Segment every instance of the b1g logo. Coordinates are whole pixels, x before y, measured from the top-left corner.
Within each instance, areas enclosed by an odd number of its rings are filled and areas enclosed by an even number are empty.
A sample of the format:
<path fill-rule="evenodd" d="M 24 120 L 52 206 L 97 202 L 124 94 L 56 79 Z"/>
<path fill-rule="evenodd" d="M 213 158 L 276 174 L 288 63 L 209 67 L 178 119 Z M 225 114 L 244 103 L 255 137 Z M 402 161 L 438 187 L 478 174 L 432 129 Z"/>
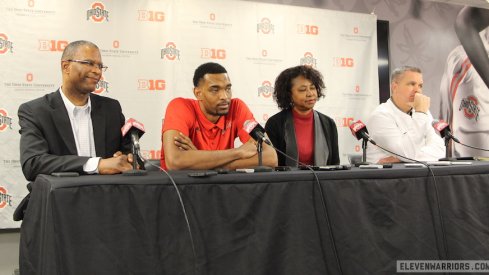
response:
<path fill-rule="evenodd" d="M 300 59 L 300 65 L 304 65 L 313 67 L 315 68 L 317 63 L 317 59 L 313 57 L 313 54 L 309 52 L 306 52 L 304 55 L 304 57 Z"/>
<path fill-rule="evenodd" d="M 142 150 L 141 152 L 144 158 L 145 157 L 147 159 L 160 159 L 161 157 L 161 150 Z"/>
<path fill-rule="evenodd" d="M 95 2 L 91 5 L 91 9 L 87 10 L 87 21 L 91 19 L 95 22 L 99 23 L 105 20 L 109 22 L 108 16 L 109 18 L 109 11 L 105 10 L 105 6 L 100 2 Z"/>
<path fill-rule="evenodd" d="M 274 33 L 274 26 L 268 18 L 263 18 L 260 23 L 257 24 L 257 33 L 262 32 L 263 34 L 267 34 Z"/>
<path fill-rule="evenodd" d="M 161 59 L 165 59 L 165 58 L 171 61 L 175 60 L 176 58 L 180 59 L 180 52 L 177 48 L 174 42 L 168 42 L 165 48 L 161 49 Z"/>
<path fill-rule="evenodd" d="M 203 48 L 202 48 L 201 49 L 201 58 L 206 59 L 219 59 L 221 60 L 226 59 L 226 50 L 224 49 Z"/>
<path fill-rule="evenodd" d="M 9 41 L 7 35 L 3 33 L 0 33 L 0 54 L 4 54 L 8 51 L 11 51 L 9 52 L 13 53 L 13 42 Z"/>
<path fill-rule="evenodd" d="M 165 90 L 166 86 L 166 84 L 165 80 L 157 79 L 139 79 L 138 82 L 138 90 L 160 91 L 161 91 Z"/>
<path fill-rule="evenodd" d="M 319 27 L 314 25 L 303 25 L 299 24 L 298 26 L 297 24 L 297 32 L 300 34 L 314 35 L 318 35 L 319 33 Z"/>
<path fill-rule="evenodd" d="M 143 21 L 158 22 L 162 22 L 165 20 L 165 16 L 164 12 L 160 11 L 146 10 L 138 10 L 138 21 Z"/>
<path fill-rule="evenodd" d="M 8 116 L 8 114 L 5 109 L 0 109 L 0 132 L 4 131 L 7 127 L 10 129 L 12 129 L 12 118 Z"/>
<path fill-rule="evenodd" d="M 459 109 L 459 111 L 463 110 L 464 114 L 465 117 L 469 119 L 474 119 L 475 117 L 475 121 L 478 121 L 480 109 L 478 105 L 478 99 L 474 96 L 469 96 L 467 97 L 462 99 Z"/>
<path fill-rule="evenodd" d="M 68 44 L 68 41 L 64 40 L 39 40 L 39 51 L 47 51 L 58 52 L 62 52 Z"/>
<path fill-rule="evenodd" d="M 268 98 L 272 96 L 274 88 L 272 86 L 270 81 L 263 81 L 261 86 L 258 89 L 258 95 L 259 97 L 263 97 Z"/>
<path fill-rule="evenodd" d="M 335 117 L 335 122 L 338 127 L 349 127 L 350 125 L 354 120 L 354 118 L 352 117 Z"/>
<path fill-rule="evenodd" d="M 354 67 L 354 60 L 353 58 L 341 57 L 333 57 L 333 66 L 336 67 L 350 67 L 348 68 Z"/>
<path fill-rule="evenodd" d="M 103 77 L 102 76 L 96 86 L 96 89 L 92 92 L 95 94 L 100 94 L 104 92 L 108 93 L 109 91 L 109 82 L 105 81 Z"/>
<path fill-rule="evenodd" d="M 8 194 L 8 192 L 4 187 L 0 186 L 0 209 L 6 207 L 8 204 L 8 206 L 12 206 L 12 196 Z"/>

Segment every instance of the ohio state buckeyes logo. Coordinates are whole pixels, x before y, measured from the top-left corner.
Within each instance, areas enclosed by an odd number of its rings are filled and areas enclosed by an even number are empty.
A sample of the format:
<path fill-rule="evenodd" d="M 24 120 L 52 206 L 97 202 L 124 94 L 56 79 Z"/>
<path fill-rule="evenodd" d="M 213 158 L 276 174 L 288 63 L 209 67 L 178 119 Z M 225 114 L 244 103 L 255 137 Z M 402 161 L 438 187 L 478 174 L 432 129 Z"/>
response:
<path fill-rule="evenodd" d="M 8 116 L 7 112 L 3 109 L 0 109 L 0 132 L 5 130 L 7 127 L 11 129 L 12 129 L 12 118 Z"/>
<path fill-rule="evenodd" d="M 478 99 L 474 96 L 469 96 L 467 97 L 462 99 L 459 109 L 459 111 L 463 110 L 464 116 L 469 119 L 474 119 L 475 117 L 475 121 L 478 121 L 480 109 L 478 105 Z"/>
<path fill-rule="evenodd" d="M 274 26 L 268 18 L 263 18 L 260 23 L 257 24 L 257 31 L 259 34 L 260 30 L 263 34 L 267 34 L 274 33 Z"/>
<path fill-rule="evenodd" d="M 3 33 L 0 33 L 0 54 L 4 54 L 8 51 L 11 51 L 9 52 L 13 53 L 13 42 L 9 41 L 7 35 Z"/>
<path fill-rule="evenodd" d="M 100 94 L 104 92 L 109 92 L 109 82 L 105 81 L 103 77 L 104 76 L 102 76 L 96 86 L 95 90 L 92 92 L 95 94 Z"/>
<path fill-rule="evenodd" d="M 8 194 L 7 190 L 4 187 L 0 186 L 0 209 L 3 208 L 8 205 L 8 206 L 12 206 L 12 196 Z"/>
<path fill-rule="evenodd" d="M 91 9 L 87 10 L 87 21 L 91 19 L 92 20 L 97 23 L 99 23 L 105 20 L 109 22 L 109 11 L 105 10 L 105 6 L 100 2 L 95 2 L 91 4 Z"/>
<path fill-rule="evenodd" d="M 180 52 L 177 48 L 174 42 L 168 42 L 165 48 L 161 49 L 161 59 L 165 59 L 165 58 L 172 61 L 176 59 L 176 58 L 180 59 Z"/>
<path fill-rule="evenodd" d="M 273 93 L 274 88 L 272 86 L 270 81 L 263 81 L 261 86 L 258 89 L 258 96 L 261 96 L 267 98 L 271 97 Z"/>
<path fill-rule="evenodd" d="M 304 55 L 304 57 L 300 59 L 300 65 L 305 65 L 307 66 L 316 67 L 316 62 L 317 64 L 316 58 L 314 58 L 312 53 L 308 52 L 307 51 Z"/>

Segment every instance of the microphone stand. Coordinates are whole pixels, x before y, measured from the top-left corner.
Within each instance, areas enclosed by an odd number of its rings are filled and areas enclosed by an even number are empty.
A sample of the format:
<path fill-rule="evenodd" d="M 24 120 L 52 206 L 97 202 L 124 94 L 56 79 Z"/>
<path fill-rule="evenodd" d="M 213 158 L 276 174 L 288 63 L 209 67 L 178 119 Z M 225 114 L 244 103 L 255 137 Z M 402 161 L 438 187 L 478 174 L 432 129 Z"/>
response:
<path fill-rule="evenodd" d="M 263 166 L 262 159 L 263 144 L 263 140 L 261 139 L 260 138 L 257 142 L 258 161 L 258 166 L 253 167 L 255 173 L 256 172 L 270 172 L 274 170 L 272 168 L 267 166 Z"/>
<path fill-rule="evenodd" d="M 444 138 L 444 140 L 446 151 L 445 156 L 444 158 L 440 158 L 439 161 L 453 161 L 457 160 L 457 158 L 449 157 L 451 156 L 450 147 L 450 141 L 452 138 L 448 135 L 447 134 Z"/>
<path fill-rule="evenodd" d="M 133 169 L 122 172 L 123 175 L 130 176 L 140 176 L 148 174 L 146 170 L 141 170 L 137 169 L 138 162 L 139 156 L 139 144 L 135 144 L 133 141 L 132 147 L 133 161 L 132 163 Z"/>
<path fill-rule="evenodd" d="M 371 164 L 366 160 L 367 158 L 367 149 L 368 139 L 366 138 L 362 138 L 362 161 L 357 163 L 355 163 L 356 168 L 357 167 L 361 165 L 366 165 Z"/>

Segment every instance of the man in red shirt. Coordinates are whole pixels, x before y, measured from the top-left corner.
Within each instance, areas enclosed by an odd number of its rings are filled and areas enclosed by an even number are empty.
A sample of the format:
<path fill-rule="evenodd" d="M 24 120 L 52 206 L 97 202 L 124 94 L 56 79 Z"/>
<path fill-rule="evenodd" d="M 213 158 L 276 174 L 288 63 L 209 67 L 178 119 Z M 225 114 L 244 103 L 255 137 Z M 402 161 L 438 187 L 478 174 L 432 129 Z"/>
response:
<path fill-rule="evenodd" d="M 217 63 L 206 63 L 199 66 L 195 71 L 193 79 L 194 87 L 194 94 L 197 100 L 192 99 L 178 98 L 171 101 L 167 107 L 162 133 L 161 166 L 165 169 L 173 170 L 190 169 L 204 169 L 225 168 L 232 169 L 256 166 L 258 163 L 258 159 L 256 143 L 243 128 L 245 121 L 254 119 L 253 115 L 244 102 L 239 99 L 232 99 L 231 84 L 229 77 L 225 68 Z M 263 143 L 263 165 L 275 167 L 277 163 L 277 156 L 274 149 Z M 234 149 L 234 141 L 238 136 L 243 145 Z"/>

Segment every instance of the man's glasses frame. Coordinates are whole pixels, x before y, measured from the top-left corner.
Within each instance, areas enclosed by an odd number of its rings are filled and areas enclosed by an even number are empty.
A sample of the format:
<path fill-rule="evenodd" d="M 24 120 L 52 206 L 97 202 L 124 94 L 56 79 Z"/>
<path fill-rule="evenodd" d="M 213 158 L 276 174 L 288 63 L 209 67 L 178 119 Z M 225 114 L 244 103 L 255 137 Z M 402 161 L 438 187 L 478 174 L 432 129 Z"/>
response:
<path fill-rule="evenodd" d="M 109 67 L 102 65 L 104 64 L 97 64 L 92 61 L 88 60 L 80 60 L 68 59 L 67 62 L 74 62 L 86 65 L 93 67 L 97 67 L 98 68 L 102 71 L 105 72 L 108 68 Z"/>

